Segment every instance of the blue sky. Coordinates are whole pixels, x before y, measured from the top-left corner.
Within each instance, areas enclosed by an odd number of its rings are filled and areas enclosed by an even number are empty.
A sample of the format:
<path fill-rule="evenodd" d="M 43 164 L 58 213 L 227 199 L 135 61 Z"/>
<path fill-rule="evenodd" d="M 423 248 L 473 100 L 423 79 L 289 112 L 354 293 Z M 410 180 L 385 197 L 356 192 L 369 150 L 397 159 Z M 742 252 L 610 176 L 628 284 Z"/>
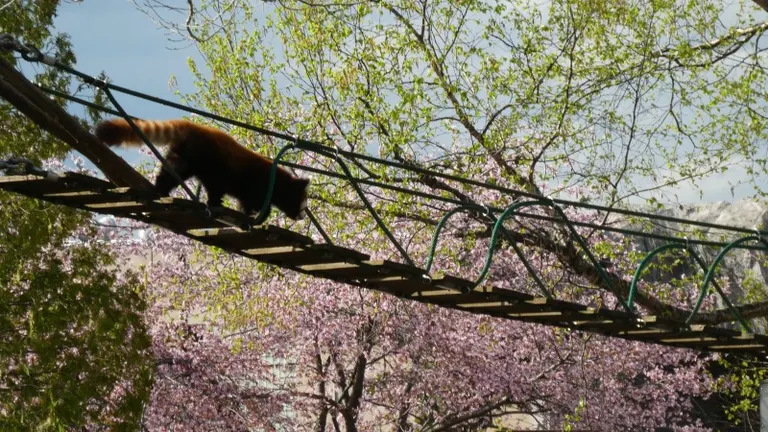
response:
<path fill-rule="evenodd" d="M 57 30 L 70 35 L 77 57 L 76 69 L 95 76 L 103 70 L 115 84 L 163 98 L 179 102 L 169 85 L 169 79 L 175 75 L 178 89 L 183 93 L 194 92 L 193 78 L 187 65 L 187 58 L 201 59 L 194 47 L 178 48 L 168 41 L 164 30 L 159 27 L 129 0 L 87 0 L 77 3 L 62 3 L 55 24 Z M 728 182 L 745 175 L 737 170 L 731 170 L 727 174 L 711 177 L 698 183 L 705 190 L 702 198 L 686 186 L 679 187 L 678 196 L 680 202 L 691 203 L 722 200 L 731 201 L 749 195 L 750 188 L 741 186 L 733 197 Z M 143 118 L 160 119 L 176 118 L 183 116 L 184 112 L 125 95 L 117 94 L 118 100 L 128 112 Z M 117 149 L 118 153 L 132 162 L 136 161 L 137 151 Z"/>
<path fill-rule="evenodd" d="M 167 99 L 178 101 L 168 84 L 171 75 L 176 75 L 179 89 L 183 92 L 194 91 L 192 76 L 187 66 L 187 57 L 201 58 L 193 47 L 182 49 L 169 49 L 170 44 L 162 30 L 128 0 L 87 0 L 80 3 L 63 3 L 55 22 L 56 30 L 70 34 L 77 58 L 76 68 L 84 73 L 96 75 L 103 70 L 115 84 Z M 180 111 L 124 95 L 119 95 L 119 101 L 127 111 L 145 118 L 162 119 L 182 116 Z"/>
<path fill-rule="evenodd" d="M 194 46 L 172 49 L 164 30 L 160 28 L 146 15 L 139 11 L 130 0 L 87 0 L 79 3 L 62 3 L 54 23 L 56 30 L 70 35 L 77 58 L 76 69 L 84 73 L 95 76 L 104 71 L 113 83 L 138 91 L 177 102 L 181 102 L 169 84 L 170 77 L 175 77 L 177 89 L 183 93 L 188 93 L 194 90 L 192 75 L 187 65 L 187 58 L 192 57 L 198 61 L 202 60 Z M 149 119 L 170 119 L 185 116 L 185 112 L 116 92 L 115 97 L 127 112 L 136 116 Z M 116 152 L 132 164 L 143 158 L 135 149 L 116 148 Z M 93 169 L 93 165 L 86 160 L 86 166 Z M 73 105 L 74 112 L 81 112 Z"/>

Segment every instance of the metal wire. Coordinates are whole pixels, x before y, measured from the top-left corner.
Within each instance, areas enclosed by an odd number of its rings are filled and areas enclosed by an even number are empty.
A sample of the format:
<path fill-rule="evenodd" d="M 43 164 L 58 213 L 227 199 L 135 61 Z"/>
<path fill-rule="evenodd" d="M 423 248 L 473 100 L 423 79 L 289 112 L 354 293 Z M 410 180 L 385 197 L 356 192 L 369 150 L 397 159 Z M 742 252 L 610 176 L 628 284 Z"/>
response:
<path fill-rule="evenodd" d="M 570 221 L 573 225 L 586 228 L 597 229 L 602 231 L 669 242 L 684 243 L 684 239 L 667 235 L 646 232 L 630 229 L 620 228 L 579 221 Z M 410 189 L 368 179 L 353 177 L 356 182 L 388 190 L 457 205 L 464 205 L 465 202 L 452 198 Z M 43 91 L 56 96 L 64 98 L 73 102 L 117 116 L 122 116 L 119 112 L 61 92 L 41 86 L 37 86 Z M 342 174 L 314 167 L 301 165 L 283 160 L 282 165 L 305 171 L 341 179 L 347 178 Z M 536 220 L 558 223 L 563 223 L 559 218 L 523 212 L 518 212 L 515 216 Z M 690 239 L 690 244 L 712 247 L 725 247 L 729 242 L 706 240 Z M 749 245 L 737 245 L 738 249 L 758 250 L 765 251 L 766 247 Z M 486 206 L 491 212 L 500 213 L 505 209 L 493 206 Z M 650 219 L 655 219 L 654 215 L 639 213 L 637 215 Z M 696 225 L 695 221 L 690 223 Z"/>
<path fill-rule="evenodd" d="M 655 249 L 647 254 L 638 266 L 634 274 L 630 287 L 627 303 L 630 308 L 634 311 L 633 301 L 637 291 L 637 286 L 642 272 L 651 262 L 654 257 L 665 250 L 678 249 L 684 249 L 694 260 L 707 275 L 716 267 L 719 261 L 714 262 L 709 268 L 700 256 L 687 244 L 666 244 Z M 736 310 L 719 285 L 716 281 L 712 280 L 713 285 L 723 301 L 734 317 L 740 324 L 744 332 L 752 332 L 751 328 L 743 316 Z M 687 320 L 685 324 L 690 324 L 691 320 L 698 310 L 707 293 L 706 291 L 709 280 L 705 280 L 696 306 Z"/>
<path fill-rule="evenodd" d="M 504 209 L 497 220 L 492 213 L 501 210 L 459 202 L 461 206 L 448 211 L 440 220 L 435 232 L 426 265 L 427 274 L 431 268 L 440 232 L 448 218 L 460 211 L 485 208 L 488 215 L 494 222 L 489 249 L 484 266 L 473 287 L 478 286 L 488 276 L 493 256 L 495 243 L 500 232 L 513 238 L 503 226 L 504 219 L 514 216 L 519 216 L 562 223 L 568 228 L 571 237 L 581 248 L 598 273 L 605 286 L 613 292 L 611 279 L 588 247 L 584 238 L 576 231 L 575 226 L 583 226 L 632 235 L 666 240 L 674 243 L 662 246 L 649 253 L 640 264 L 634 275 L 627 301 L 616 295 L 620 304 L 630 313 L 634 313 L 633 303 L 637 290 L 636 285 L 642 271 L 658 253 L 668 249 L 683 248 L 687 250 L 702 269 L 706 269 L 706 275 L 696 304 L 685 323 L 690 326 L 708 292 L 709 283 L 713 285 L 744 330 L 750 331 L 749 325 L 733 306 L 717 283 L 713 279 L 715 271 L 727 253 L 736 248 L 768 250 L 768 242 L 763 238 L 768 232 L 639 212 L 559 199 L 543 198 L 537 195 L 404 164 L 335 148 L 333 152 L 322 144 L 281 133 L 250 125 L 98 80 L 43 55 L 36 49 L 9 39 L 7 35 L 0 35 L 0 49 L 20 51 L 25 60 L 43 62 L 78 76 L 85 82 L 103 88 L 119 112 L 149 145 L 153 148 L 115 99 L 110 90 L 116 91 L 227 123 L 291 142 L 280 149 L 272 165 L 267 195 L 256 219 L 261 223 L 266 217 L 273 192 L 279 163 L 288 150 L 295 149 L 310 151 L 335 160 L 343 170 L 343 175 L 327 171 L 328 175 L 348 180 L 352 185 L 379 227 L 396 247 L 407 263 L 415 266 L 411 259 L 370 204 L 359 184 L 372 184 L 412 195 L 440 199 L 445 202 L 457 202 L 451 199 L 353 177 L 341 156 L 356 161 L 363 160 L 387 166 L 458 182 L 467 185 L 503 192 L 516 197 L 528 197 L 531 201 L 517 202 Z M 650 234 L 632 230 L 618 229 L 569 220 L 560 205 L 585 209 L 603 211 L 649 219 L 740 233 L 757 233 L 728 243 L 701 240 L 691 241 L 668 236 Z M 690 247 L 690 243 L 712 246 L 724 246 L 708 269 L 702 259 Z M 511 241 L 511 245 L 547 297 L 552 297 L 518 246 L 515 241 Z M 530 206 L 546 206 L 554 209 L 558 217 L 519 213 L 520 209 Z M 284 165 L 325 173 L 324 170 L 283 162 Z M 758 241 L 764 248 L 741 246 L 750 241 Z M 320 229 L 322 236 L 330 242 L 325 232 Z M 96 104 L 86 103 L 90 107 L 100 109 Z M 316 223 L 314 216 L 310 214 L 310 219 Z M 158 159 L 164 160 L 156 153 Z"/>
<path fill-rule="evenodd" d="M 104 83 L 106 88 L 166 106 L 174 108 L 256 132 L 265 135 L 303 145 L 305 149 L 327 147 L 320 143 L 303 139 L 231 119 L 123 87 L 110 83 Z M 541 196 L 529 192 L 518 190 L 435 171 L 354 152 L 338 149 L 340 155 L 352 159 L 364 160 L 395 168 L 454 181 L 471 186 L 480 187 L 505 193 L 513 196 L 537 199 Z M 623 209 L 556 198 L 552 198 L 552 202 L 559 205 L 633 216 L 662 221 L 748 234 L 752 234 L 754 230 L 706 222 L 696 221 Z M 80 78 L 86 83 L 97 85 L 101 82 L 95 78 L 57 61 L 51 62 L 49 58 L 30 46 L 15 44 L 6 44 L 5 46 L 20 52 L 26 60 L 42 62 L 63 70 Z M 0 35 L 0 48 L 4 47 L 2 42 L 5 35 Z M 768 231 L 758 231 L 763 235 L 768 235 Z"/>

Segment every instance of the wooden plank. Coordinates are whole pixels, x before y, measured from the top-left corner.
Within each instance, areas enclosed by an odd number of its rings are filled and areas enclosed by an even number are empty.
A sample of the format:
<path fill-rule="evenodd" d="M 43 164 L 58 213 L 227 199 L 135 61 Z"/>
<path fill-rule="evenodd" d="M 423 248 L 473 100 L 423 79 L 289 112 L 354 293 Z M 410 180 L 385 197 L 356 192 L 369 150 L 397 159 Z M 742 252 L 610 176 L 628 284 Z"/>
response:
<path fill-rule="evenodd" d="M 279 266 L 290 267 L 337 262 L 358 262 L 368 260 L 371 256 L 350 249 L 326 244 L 313 244 L 305 246 L 288 246 L 270 247 L 249 249 L 243 250 L 243 253 L 252 258 Z"/>
<path fill-rule="evenodd" d="M 628 324 L 609 319 L 598 314 L 551 310 L 549 311 L 543 310 L 541 311 L 531 311 L 507 314 L 508 318 L 520 321 L 531 322 L 552 326 L 558 326 L 578 331 L 598 333 L 603 334 L 612 327 L 618 324 Z"/>
<path fill-rule="evenodd" d="M 475 301 L 483 302 L 491 300 L 502 301 L 526 301 L 536 298 L 528 294 L 488 285 L 474 286 L 475 282 L 469 280 L 448 275 L 430 275 L 431 281 L 422 277 L 420 272 L 418 277 L 391 277 L 368 280 L 368 283 L 389 287 L 398 291 L 405 292 L 413 296 L 438 296 L 447 302 L 465 303 Z M 484 293 L 478 296 L 477 293 Z"/>
<path fill-rule="evenodd" d="M 414 276 L 421 277 L 423 270 L 418 268 L 386 260 L 367 260 L 357 263 L 339 262 L 307 265 L 297 267 L 302 271 L 320 277 L 324 277 L 335 280 L 342 279 L 350 279 L 367 280 L 390 276 L 412 277 Z"/>
<path fill-rule="evenodd" d="M 582 311 L 574 311 L 570 310 L 562 311 L 553 309 L 548 307 L 546 298 L 533 298 L 527 301 L 477 301 L 488 299 L 475 296 L 494 296 L 493 292 L 449 295 L 450 291 L 445 291 L 446 295 L 434 295 L 430 297 L 419 297 L 418 293 L 409 299 L 433 305 L 459 310 L 466 312 L 485 315 L 531 323 L 552 326 L 556 326 L 585 331 L 582 327 L 586 327 L 590 324 L 594 324 L 594 330 L 586 330 L 599 333 L 606 333 L 605 327 L 617 325 L 616 320 L 601 315 L 602 311 L 592 308 L 588 308 Z M 443 301 L 439 299 L 462 298 L 473 297 L 474 303 L 466 304 L 459 304 Z M 504 313 L 504 311 L 512 309 L 514 313 Z M 619 324 L 628 325 L 626 321 Z M 391 294 L 400 295 L 396 291 Z"/>
<path fill-rule="evenodd" d="M 255 218 L 246 215 L 239 211 L 225 207 L 211 207 L 210 211 L 214 219 L 218 220 L 228 227 L 238 227 L 243 229 L 247 226 L 255 226 Z"/>
<path fill-rule="evenodd" d="M 732 344 L 724 344 L 712 345 L 706 346 L 707 350 L 714 351 L 741 352 L 757 351 L 758 352 L 766 352 L 768 349 L 765 344 L 753 343 L 746 343 L 736 344 L 730 345 Z"/>
<path fill-rule="evenodd" d="M 431 286 L 428 288 L 413 292 L 408 297 L 415 300 L 430 302 L 430 303 L 442 305 L 455 305 L 461 303 L 497 301 L 503 300 L 503 298 L 494 296 L 490 290 L 483 290 L 481 286 L 472 291 L 463 293 L 455 290 L 443 289 Z"/>
<path fill-rule="evenodd" d="M 100 189 L 104 190 L 108 189 L 115 188 L 114 184 L 108 181 L 91 176 L 75 172 L 69 171 L 59 174 L 59 181 L 64 181 L 65 183 L 95 189 Z"/>
<path fill-rule="evenodd" d="M 164 197 L 155 200 L 145 201 L 130 200 L 114 202 L 103 202 L 87 204 L 82 207 L 86 209 L 95 212 L 120 216 L 126 216 L 130 214 L 160 212 L 171 210 L 202 211 L 206 207 L 202 204 L 196 203 L 192 201 L 168 197 Z"/>
<path fill-rule="evenodd" d="M 61 173 L 56 181 L 33 175 L 22 175 L 0 176 L 0 188 L 33 197 L 38 198 L 46 194 L 100 190 L 114 188 L 113 184 L 99 179 L 73 173 Z"/>
<path fill-rule="evenodd" d="M 116 188 L 103 191 L 94 191 L 90 190 L 73 192 L 69 191 L 65 192 L 61 192 L 47 193 L 42 196 L 43 199 L 63 205 L 76 206 L 83 206 L 89 204 L 95 204 L 109 202 L 116 202 L 138 200 L 152 200 L 158 197 L 153 193 L 138 191 L 125 187 L 121 188 Z"/>
<path fill-rule="evenodd" d="M 489 311 L 496 312 L 501 312 L 512 318 L 518 318 L 527 315 L 554 311 L 559 313 L 570 323 L 569 326 L 578 327 L 583 327 L 600 322 L 607 324 L 613 325 L 619 322 L 627 322 L 632 318 L 625 318 L 617 319 L 612 317 L 606 316 L 599 311 L 586 307 L 580 310 L 572 309 L 563 309 L 555 307 L 548 303 L 538 304 L 530 302 L 522 302 L 502 307 L 489 309 Z M 577 307 L 582 305 L 573 305 Z"/>
<path fill-rule="evenodd" d="M 746 340 L 734 337 L 732 338 L 723 338 L 711 337 L 702 335 L 700 338 L 680 338 L 679 340 L 675 338 L 653 341 L 660 344 L 688 348 L 709 350 L 713 345 L 720 351 L 733 347 L 739 347 L 738 350 L 763 350 L 768 349 L 768 344 L 754 340 Z"/>
<path fill-rule="evenodd" d="M 152 223 L 198 241 L 196 236 L 187 235 L 189 231 L 193 230 L 215 228 L 225 228 L 230 226 L 210 216 L 204 210 L 196 211 L 192 211 L 176 210 L 172 209 L 167 211 L 145 214 L 142 220 L 148 223 Z"/>
<path fill-rule="evenodd" d="M 247 231 L 234 227 L 189 230 L 188 234 L 205 243 L 221 247 L 221 248 L 231 250 L 243 250 L 257 248 L 275 247 L 282 246 L 307 245 L 313 242 L 311 238 L 288 230 L 269 225 L 264 225 L 250 229 Z"/>
<path fill-rule="evenodd" d="M 454 291 L 462 291 L 466 292 L 470 290 L 474 290 L 478 289 L 481 291 L 485 292 L 489 289 L 495 289 L 490 287 L 484 288 L 483 286 L 475 288 L 475 282 L 465 279 L 456 277 L 449 275 L 442 274 L 440 275 L 430 275 L 432 279 L 431 285 Z M 503 291 L 495 291 L 500 293 Z"/>
<path fill-rule="evenodd" d="M 631 339 L 635 340 L 639 340 L 674 346 L 697 348 L 705 347 L 709 345 L 721 345 L 734 344 L 734 340 L 739 344 L 743 344 L 745 340 L 755 339 L 753 335 L 748 335 L 744 336 L 741 332 L 702 325 L 692 325 L 690 329 L 680 329 L 679 331 L 667 332 L 648 332 L 643 334 L 631 333 Z"/>
<path fill-rule="evenodd" d="M 581 310 L 559 310 L 551 306 L 546 298 L 538 298 L 526 295 L 510 296 L 508 292 L 501 293 L 497 290 L 483 292 L 477 291 L 466 293 L 447 292 L 442 295 L 434 293 L 428 297 L 422 297 L 424 291 L 411 296 L 415 298 L 422 298 L 429 302 L 443 306 L 450 306 L 471 312 L 516 319 L 526 321 L 533 320 L 550 321 L 554 322 L 580 320 L 591 320 L 593 312 L 583 305 Z"/>
<path fill-rule="evenodd" d="M 389 291 L 395 291 L 404 295 L 411 295 L 417 292 L 436 290 L 444 290 L 460 294 L 463 290 L 468 292 L 471 286 L 468 281 L 463 287 L 460 282 L 456 283 L 457 278 L 447 279 L 443 276 L 427 277 L 420 273 L 410 273 L 406 276 L 391 276 L 380 278 L 367 279 L 366 284 L 380 288 Z"/>
<path fill-rule="evenodd" d="M 432 280 L 417 274 L 410 274 L 406 276 L 390 276 L 382 278 L 378 278 L 366 279 L 364 285 L 379 290 L 396 294 L 402 296 L 411 296 L 413 293 L 425 290 L 438 290 L 459 293 L 458 291 L 448 290 L 444 287 L 439 286 Z"/>

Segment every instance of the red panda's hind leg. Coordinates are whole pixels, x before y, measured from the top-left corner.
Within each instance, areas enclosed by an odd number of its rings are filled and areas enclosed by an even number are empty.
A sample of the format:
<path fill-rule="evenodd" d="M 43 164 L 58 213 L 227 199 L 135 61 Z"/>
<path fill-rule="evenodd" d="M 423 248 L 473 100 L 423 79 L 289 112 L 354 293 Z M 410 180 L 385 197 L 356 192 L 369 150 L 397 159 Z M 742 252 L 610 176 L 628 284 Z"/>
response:
<path fill-rule="evenodd" d="M 171 174 L 165 167 L 161 167 L 161 171 L 156 178 L 155 185 L 156 192 L 162 196 L 169 196 L 171 191 L 181 184 L 174 175 Z M 189 167 L 189 165 L 182 160 L 174 152 L 169 152 L 166 157 L 168 164 L 183 182 L 192 177 L 192 173 Z"/>
<path fill-rule="evenodd" d="M 206 191 L 208 195 L 208 199 L 207 203 L 208 207 L 223 207 L 223 198 L 224 194 L 216 190 L 217 189 L 211 190 L 206 187 Z"/>

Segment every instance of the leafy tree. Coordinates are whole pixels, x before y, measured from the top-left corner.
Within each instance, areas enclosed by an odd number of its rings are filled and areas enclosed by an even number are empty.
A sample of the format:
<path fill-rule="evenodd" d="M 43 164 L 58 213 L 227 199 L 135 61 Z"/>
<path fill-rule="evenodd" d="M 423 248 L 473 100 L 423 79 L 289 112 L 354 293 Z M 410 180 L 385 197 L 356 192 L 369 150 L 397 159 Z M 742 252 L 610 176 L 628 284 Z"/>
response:
<path fill-rule="evenodd" d="M 759 141 L 764 133 L 761 88 L 764 78 L 757 42 L 766 25 L 752 22 L 757 5 L 747 2 L 726 10 L 720 2 L 636 2 L 620 6 L 590 2 L 553 2 L 545 12 L 537 2 L 375 1 L 353 6 L 337 1 L 211 2 L 193 8 L 177 31 L 195 40 L 213 75 L 209 78 L 191 61 L 201 91 L 187 99 L 221 114 L 358 151 L 375 151 L 394 160 L 555 196 L 561 195 L 623 207 L 633 198 L 661 206 L 660 197 L 674 198 L 675 190 L 684 184 L 695 189 L 707 176 L 741 168 L 750 175 L 749 185 L 761 196 L 765 169 Z M 564 227 L 552 226 L 542 233 L 528 233 L 524 238 L 559 256 L 566 268 L 592 280 L 597 270 L 570 245 L 563 244 Z M 504 204 L 510 197 L 474 197 L 471 190 L 426 176 L 407 181 L 469 203 Z M 687 311 L 642 292 L 636 301 L 653 313 L 684 319 Z M 629 284 L 618 277 L 598 286 L 609 295 L 626 297 Z M 275 144 L 235 129 L 232 133 L 273 155 Z M 401 197 L 387 209 L 396 214 L 417 214 L 410 200 Z M 768 302 L 758 302 L 743 308 L 747 318 L 765 316 Z M 728 312 L 702 313 L 699 322 L 716 324 L 730 320 Z M 385 179 L 393 174 L 371 168 L 363 174 Z M 334 201 L 334 196 L 317 190 L 324 201 Z M 161 11 L 162 2 L 153 1 L 145 4 Z M 334 202 L 352 208 L 360 205 Z"/>
<path fill-rule="evenodd" d="M 0 221 L 0 342 L 0 428 L 4 430 L 71 430 L 89 425 L 104 429 L 137 424 L 148 396 L 151 379 L 149 340 L 142 319 L 144 306 L 138 281 L 129 275 L 116 273 L 114 261 L 103 246 L 92 240 L 97 232 L 91 227 L 88 213 L 51 205 L 2 191 Z M 23 1 L 8 2 L 0 16 L 0 28 L 25 42 L 57 53 L 62 61 L 71 64 L 75 59 L 66 35 L 50 33 L 50 28 L 60 1 Z M 4 101 L 0 101 L 0 157 L 22 156 L 59 170 L 68 150 L 66 145 L 52 138 Z M 49 87 L 66 92 L 71 79 L 53 69 L 42 68 L 35 71 L 35 80 Z M 3 54 L 4 60 L 22 66 L 16 57 Z"/>
<path fill-rule="evenodd" d="M 696 189 L 704 178 L 741 169 L 757 196 L 764 195 L 765 74 L 760 39 L 768 25 L 757 21 L 760 2 L 726 6 L 718 1 L 588 2 L 381 0 L 366 2 L 315 0 L 189 2 L 188 11 L 154 0 L 141 4 L 165 26 L 195 42 L 211 74 L 190 61 L 199 89 L 186 100 L 225 116 L 410 164 L 547 195 L 572 197 L 619 207 L 642 201 L 660 208 L 683 186 Z M 367 430 L 383 424 L 403 431 L 472 430 L 497 423 L 506 410 L 529 413 L 553 427 L 585 426 L 597 430 L 632 430 L 665 426 L 685 430 L 709 430 L 722 424 L 702 423 L 692 405 L 745 379 L 714 380 L 704 369 L 715 357 L 567 331 L 496 320 L 406 302 L 362 290 L 280 271 L 204 249 L 157 231 L 151 239 L 153 266 L 147 270 L 164 282 L 154 292 L 161 312 L 182 311 L 181 325 L 156 327 L 155 350 L 163 358 L 147 419 L 147 425 L 316 430 Z M 581 231 L 614 264 L 606 283 L 560 225 L 520 219 L 510 224 L 512 239 L 527 251 L 557 297 L 613 307 L 627 295 L 630 274 L 639 259 L 632 240 Z M 387 258 L 398 258 L 373 225 L 348 184 L 316 176 L 312 207 L 337 243 Z M 366 190 L 413 257 L 424 258 L 431 230 L 448 207 L 373 187 Z M 475 216 L 454 219 L 441 243 L 435 268 L 452 274 L 477 275 L 483 264 L 490 234 L 486 220 Z M 354 174 L 449 196 L 467 203 L 506 206 L 513 198 L 429 176 L 411 176 L 382 167 L 355 165 Z M 671 282 L 644 285 L 637 301 L 643 312 L 685 319 L 702 275 L 690 275 Z M 517 257 L 505 245 L 498 253 L 488 283 L 533 292 L 536 288 Z M 279 144 L 233 127 L 230 131 L 253 148 L 274 155 Z M 732 320 L 710 301 L 697 321 L 716 325 Z M 608 224 L 617 222 L 609 213 L 568 213 L 573 218 Z M 768 306 L 763 297 L 741 310 L 750 318 L 765 317 Z M 304 164 L 336 169 L 332 162 L 304 153 L 295 157 Z M 204 409 L 193 409 L 180 401 L 201 396 Z M 669 264 L 654 269 L 662 273 L 674 270 Z M 201 324 L 189 327 L 187 314 Z M 314 234 L 305 224 L 291 226 Z M 180 21 L 164 12 L 183 13 Z"/>

